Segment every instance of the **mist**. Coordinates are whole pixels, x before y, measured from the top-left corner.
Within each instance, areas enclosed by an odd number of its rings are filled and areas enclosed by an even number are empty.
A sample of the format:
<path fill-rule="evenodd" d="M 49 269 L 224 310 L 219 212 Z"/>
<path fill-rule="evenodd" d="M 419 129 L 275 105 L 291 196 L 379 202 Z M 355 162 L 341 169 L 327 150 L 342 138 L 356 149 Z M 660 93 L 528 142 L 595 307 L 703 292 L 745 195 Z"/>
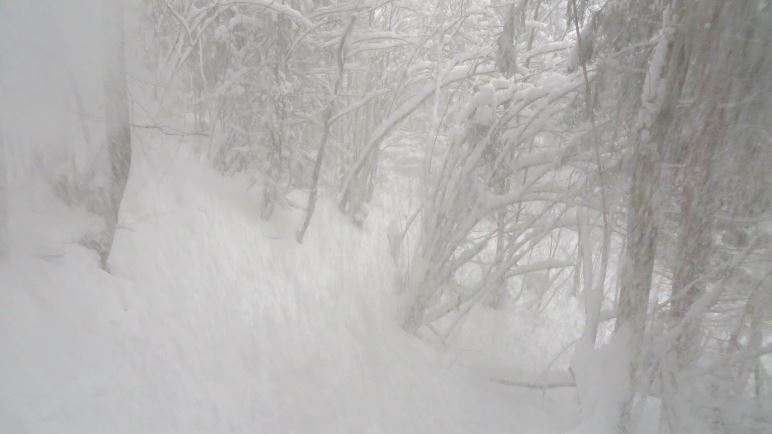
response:
<path fill-rule="evenodd" d="M 0 1 L 0 349 L 0 431 L 12 433 L 567 433 L 606 434 L 764 433 L 772 431 L 772 32 L 772 7 L 763 0 L 454 0 L 450 1 L 212 0 Z"/>

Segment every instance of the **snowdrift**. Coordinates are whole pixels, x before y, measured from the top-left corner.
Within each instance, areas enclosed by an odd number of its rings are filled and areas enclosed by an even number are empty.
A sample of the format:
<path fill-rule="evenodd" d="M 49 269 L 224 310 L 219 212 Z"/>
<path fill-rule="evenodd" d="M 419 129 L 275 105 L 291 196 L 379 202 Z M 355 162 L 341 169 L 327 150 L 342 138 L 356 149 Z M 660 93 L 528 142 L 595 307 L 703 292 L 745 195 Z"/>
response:
<path fill-rule="evenodd" d="M 92 214 L 63 205 L 43 184 L 32 184 L 12 197 L 10 250 L 0 261 L 0 406 L 0 431 L 11 433 L 483 433 L 558 433 L 571 426 L 564 407 L 570 398 L 555 399 L 544 392 L 496 384 L 454 363 L 455 357 L 402 333 L 392 318 L 392 265 L 383 245 L 384 234 L 353 229 L 327 202 L 320 205 L 303 246 L 293 240 L 300 213 L 284 209 L 268 222 L 260 220 L 259 194 L 248 192 L 246 181 L 223 178 L 186 153 L 168 147 L 137 150 L 108 274 L 99 268 L 97 255 L 78 244 L 80 238 L 99 223 Z"/>

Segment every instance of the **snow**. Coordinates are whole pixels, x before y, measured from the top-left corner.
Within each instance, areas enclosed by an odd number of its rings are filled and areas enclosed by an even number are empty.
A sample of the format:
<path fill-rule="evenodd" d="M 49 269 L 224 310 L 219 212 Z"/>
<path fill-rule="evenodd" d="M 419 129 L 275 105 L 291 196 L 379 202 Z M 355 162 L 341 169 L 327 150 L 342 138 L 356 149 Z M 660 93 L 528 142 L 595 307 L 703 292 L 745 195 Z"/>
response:
<path fill-rule="evenodd" d="M 574 2 L 449 2 L 214 0 L 11 2 L 0 4 L 0 433 L 492 433 L 629 434 L 727 432 L 772 433 L 771 357 L 772 184 L 764 169 L 772 159 L 767 98 L 772 69 L 765 37 L 769 12 L 748 1 L 733 8 L 693 1 L 675 9 L 664 2 L 588 2 L 580 33 L 559 12 Z M 318 191 L 310 172 L 322 129 L 331 136 L 318 182 L 320 200 L 302 245 L 295 241 L 309 190 Z M 513 40 L 523 64 L 512 77 L 494 68 Z M 512 5 L 520 22 L 509 41 L 500 37 Z M 112 199 L 121 197 L 128 168 L 131 174 L 116 229 Z M 108 264 L 86 245 L 97 238 L 112 252 Z M 133 144 L 132 154 L 114 151 Z"/>
<path fill-rule="evenodd" d="M 506 309 L 493 309 L 483 304 L 474 307 L 457 334 L 451 338 L 460 364 L 471 367 L 491 378 L 502 380 L 550 384 L 555 377 L 567 384 L 573 383 L 568 373 L 569 344 L 577 341 L 580 322 L 576 315 L 569 313 L 575 306 L 569 302 L 564 304 L 556 303 L 551 311 L 539 314 L 528 308 L 526 303 L 519 303 Z M 559 327 L 555 326 L 559 316 L 571 318 Z M 574 389 L 562 391 L 573 394 Z"/>
<path fill-rule="evenodd" d="M 577 382 L 577 392 L 582 414 L 581 423 L 569 431 L 568 434 L 616 434 L 621 429 L 616 424 L 622 411 L 624 401 L 631 388 L 629 375 L 630 351 L 629 345 L 632 339 L 628 328 L 615 333 L 609 342 L 596 349 L 582 345 L 578 346 L 570 361 L 571 369 Z M 659 417 L 659 399 L 649 396 L 642 402 L 638 399 L 632 411 L 637 422 L 633 427 L 633 432 L 639 434 L 660 432 L 658 428 Z M 709 432 L 702 429 L 693 432 Z"/>
<path fill-rule="evenodd" d="M 299 217 L 296 211 L 280 210 L 270 222 L 260 220 L 259 194 L 247 191 L 247 180 L 222 178 L 198 162 L 197 158 L 166 144 L 137 150 L 108 274 L 99 268 L 97 255 L 76 242 L 97 223 L 89 213 L 63 205 L 41 183 L 14 189 L 11 202 L 9 254 L 0 261 L 0 344 L 5 354 L 0 360 L 0 432 L 77 433 L 262 432 L 287 433 L 325 432 L 376 433 L 562 432 L 573 423 L 571 390 L 550 393 L 494 383 L 468 364 L 456 363 L 457 354 L 431 346 L 402 332 L 392 317 L 391 264 L 382 232 L 360 232 L 347 224 L 330 203 L 321 202 L 305 243 L 300 246 L 292 239 Z"/>

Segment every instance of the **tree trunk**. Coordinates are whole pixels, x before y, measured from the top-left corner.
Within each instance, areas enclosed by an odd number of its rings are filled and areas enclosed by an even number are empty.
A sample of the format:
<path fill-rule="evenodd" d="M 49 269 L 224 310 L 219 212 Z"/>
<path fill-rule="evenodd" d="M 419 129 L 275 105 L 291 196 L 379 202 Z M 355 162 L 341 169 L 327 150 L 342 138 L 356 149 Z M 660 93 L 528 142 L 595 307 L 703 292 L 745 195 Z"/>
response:
<path fill-rule="evenodd" d="M 679 425 L 684 415 L 679 414 L 683 401 L 689 393 L 679 373 L 696 363 L 700 355 L 701 322 L 699 317 L 687 319 L 687 314 L 694 303 L 705 293 L 706 285 L 705 275 L 713 248 L 714 218 L 717 208 L 715 182 L 712 176 L 713 162 L 726 134 L 726 111 L 735 75 L 736 69 L 745 59 L 732 59 L 732 52 L 740 52 L 731 40 L 724 40 L 724 34 L 734 30 L 731 22 L 753 10 L 751 2 L 737 2 L 730 6 L 722 1 L 700 2 L 701 9 L 692 13 L 694 24 L 690 30 L 694 54 L 692 62 L 700 73 L 695 75 L 695 100 L 690 110 L 690 130 L 687 134 L 683 149 L 682 187 L 680 194 L 680 211 L 670 311 L 670 327 L 682 326 L 682 330 L 673 343 L 673 351 L 665 365 L 668 374 L 663 385 L 663 399 L 670 411 L 662 413 L 672 432 L 681 432 L 684 428 Z"/>
<path fill-rule="evenodd" d="M 640 370 L 641 349 L 645 328 L 655 259 L 658 228 L 656 216 L 657 200 L 660 178 L 661 157 L 680 92 L 687 65 L 682 55 L 684 48 L 682 41 L 674 38 L 679 9 L 668 7 L 663 14 L 663 26 L 658 44 L 654 50 L 643 86 L 641 98 L 641 106 L 637 122 L 637 138 L 632 157 L 632 177 L 628 203 L 627 237 L 620 279 L 620 291 L 618 301 L 619 312 L 614 334 L 625 338 L 630 362 L 626 368 L 628 383 L 625 388 L 619 423 L 619 432 L 626 433 L 632 429 L 632 409 L 635 392 L 636 378 Z"/>
<path fill-rule="evenodd" d="M 271 112 L 267 127 L 269 131 L 270 142 L 268 146 L 268 164 L 263 193 L 264 204 L 261 213 L 262 219 L 269 219 L 273 213 L 275 202 L 279 197 L 278 186 L 283 174 L 283 154 L 286 134 L 284 128 L 286 116 L 286 85 L 287 65 L 285 61 L 286 50 L 289 43 L 288 36 L 290 21 L 279 13 L 275 23 L 276 33 L 275 54 L 274 52 L 275 64 L 273 70 L 274 87 L 271 98 Z"/>
<path fill-rule="evenodd" d="M 310 224 L 315 208 L 318 192 L 320 174 L 326 147 L 330 132 L 332 113 L 342 85 L 344 77 L 344 72 L 346 48 L 346 41 L 353 29 L 356 18 L 356 16 L 352 16 L 340 39 L 337 52 L 337 75 L 331 90 L 331 96 L 327 106 L 323 114 L 323 131 L 314 166 L 312 186 L 308 199 L 306 213 L 303 223 L 296 236 L 296 240 L 301 243 Z"/>
<path fill-rule="evenodd" d="M 106 0 L 104 4 L 105 10 L 105 20 L 104 24 L 105 40 L 103 59 L 103 83 L 105 102 L 106 136 L 109 159 L 109 184 L 107 188 L 107 199 L 103 215 L 106 225 L 104 237 L 99 247 L 102 265 L 105 269 L 112 248 L 118 220 L 120 206 L 128 179 L 131 162 L 131 138 L 125 66 L 123 28 L 123 7 L 121 1 Z"/>
<path fill-rule="evenodd" d="M 506 77 L 511 77 L 517 72 L 517 58 L 514 40 L 515 36 L 515 4 L 511 3 L 505 10 L 502 15 L 503 28 L 502 32 L 499 36 L 497 43 L 496 66 L 499 71 Z"/>

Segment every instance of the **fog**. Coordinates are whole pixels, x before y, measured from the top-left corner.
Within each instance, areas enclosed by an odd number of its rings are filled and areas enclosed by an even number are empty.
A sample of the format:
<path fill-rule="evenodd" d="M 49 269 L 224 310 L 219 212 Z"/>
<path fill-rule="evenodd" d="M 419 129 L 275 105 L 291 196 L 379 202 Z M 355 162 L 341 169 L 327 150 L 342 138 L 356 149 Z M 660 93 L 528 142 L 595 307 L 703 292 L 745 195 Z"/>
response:
<path fill-rule="evenodd" d="M 763 0 L 451 0 L 445 1 L 295 0 L 0 0 L 0 349 L 0 432 L 157 433 L 267 432 L 274 433 L 760 433 L 772 431 L 772 50 L 772 7 Z"/>

